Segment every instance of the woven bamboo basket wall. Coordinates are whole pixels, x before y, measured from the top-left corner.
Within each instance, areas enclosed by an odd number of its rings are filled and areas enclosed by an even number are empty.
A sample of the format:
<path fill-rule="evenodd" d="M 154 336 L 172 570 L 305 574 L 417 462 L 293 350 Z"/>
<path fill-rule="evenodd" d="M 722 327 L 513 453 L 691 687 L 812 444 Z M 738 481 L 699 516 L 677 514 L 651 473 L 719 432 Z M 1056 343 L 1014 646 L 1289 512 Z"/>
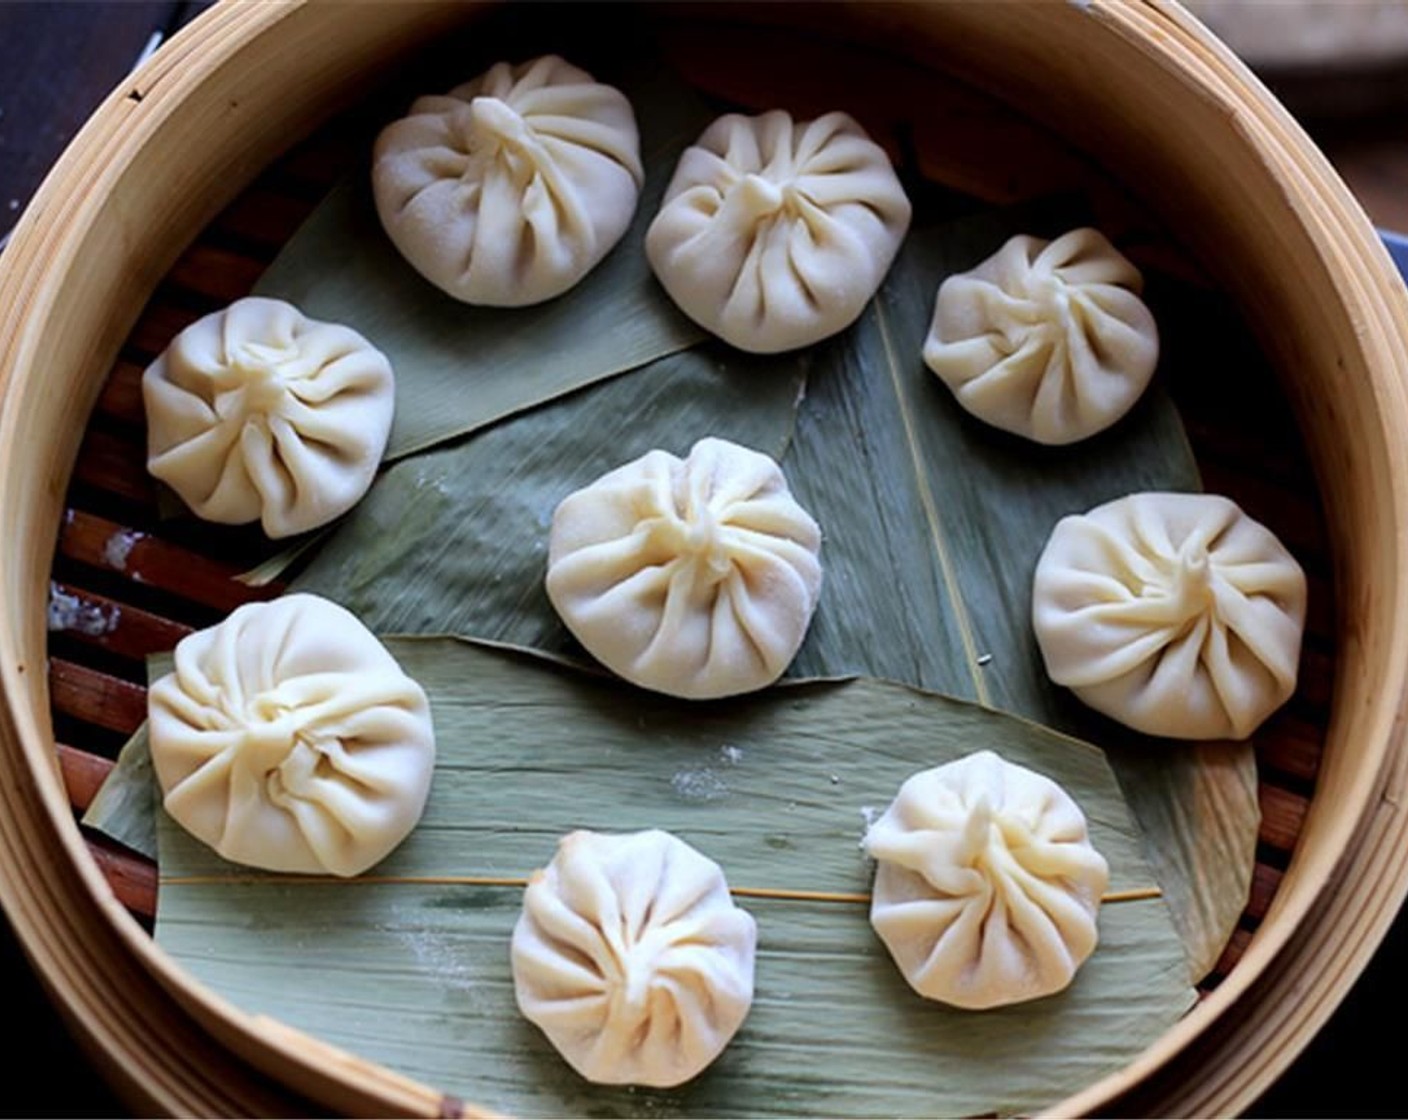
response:
<path fill-rule="evenodd" d="M 472 17 L 474 6 L 443 3 L 338 5 L 311 3 L 220 5 L 181 35 L 109 99 L 59 163 L 22 222 L 0 268 L 0 525 L 9 544 L 0 560 L 0 897 L 45 982 L 101 1065 L 140 1110 L 180 1113 L 309 1112 L 445 1114 L 464 1105 L 268 1020 L 247 1016 L 194 983 L 161 954 L 140 918 L 152 908 L 150 874 L 119 852 L 91 844 L 73 820 L 106 764 L 56 736 L 56 721 L 123 732 L 142 715 L 141 689 L 103 671 L 103 658 L 168 647 L 185 631 L 178 611 L 137 611 L 89 664 L 46 643 L 47 583 L 66 565 L 101 567 L 101 546 L 126 508 L 152 500 L 139 464 L 90 415 L 140 423 L 139 358 L 162 345 L 191 299 L 164 297 L 174 289 L 221 302 L 242 294 L 328 181 L 326 144 L 275 162 L 419 46 Z M 1237 303 L 1281 373 L 1280 390 L 1293 402 L 1304 444 L 1289 430 L 1295 456 L 1308 452 L 1327 517 L 1323 536 L 1334 565 L 1338 625 L 1325 638 L 1320 704 L 1302 741 L 1283 741 L 1272 768 L 1298 779 L 1263 788 L 1264 844 L 1275 858 L 1260 867 L 1250 914 L 1200 1006 L 1134 1065 L 1059 1106 L 1061 1112 L 1223 1113 L 1244 1106 L 1289 1062 L 1333 1009 L 1382 937 L 1408 886 L 1408 845 L 1393 803 L 1408 791 L 1408 758 L 1401 731 L 1408 674 L 1408 501 L 1407 295 L 1363 215 L 1323 158 L 1248 72 L 1174 5 L 1155 0 L 1088 0 L 1078 3 L 712 7 L 672 10 L 668 19 L 809 25 L 839 40 L 862 42 L 971 84 L 1064 136 L 1151 205 Z M 235 605 L 227 565 L 148 541 L 130 559 L 149 584 L 196 604 L 191 618 Z M 1239 432 L 1218 427 L 1215 399 L 1189 411 L 1195 448 L 1236 485 Z M 219 229 L 239 228 L 247 253 L 222 250 Z M 96 602 L 110 587 L 67 588 Z"/>

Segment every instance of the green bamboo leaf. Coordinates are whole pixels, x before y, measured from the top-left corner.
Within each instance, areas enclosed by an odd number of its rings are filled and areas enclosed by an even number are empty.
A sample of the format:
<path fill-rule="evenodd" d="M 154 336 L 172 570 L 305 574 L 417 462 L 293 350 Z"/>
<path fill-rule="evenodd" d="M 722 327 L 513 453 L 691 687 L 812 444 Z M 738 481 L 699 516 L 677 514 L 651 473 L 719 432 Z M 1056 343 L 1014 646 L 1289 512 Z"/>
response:
<path fill-rule="evenodd" d="M 1037 558 L 1058 519 L 1138 490 L 1200 490 L 1198 471 L 1175 408 L 1159 383 L 1116 427 L 1075 446 L 1049 449 L 995 430 L 966 414 L 919 357 L 940 280 L 984 260 L 1015 232 L 1042 232 L 1051 219 L 1023 212 L 992 214 L 947 226 L 912 231 L 882 292 L 860 324 L 812 368 L 806 404 L 784 466 L 798 498 L 824 526 L 826 581 L 815 621 L 791 671 L 795 675 L 871 674 L 967 697 L 1074 733 L 1104 746 L 1147 837 L 1146 853 L 1157 871 L 1187 946 L 1190 971 L 1196 980 L 1212 969 L 1247 903 L 1259 823 L 1254 752 L 1250 744 L 1172 744 L 1133 734 L 1095 715 L 1049 682 L 1030 629 L 1031 587 Z M 1154 277 L 1146 294 L 1178 364 L 1217 363 L 1226 332 L 1239 330 L 1209 299 Z"/>
<path fill-rule="evenodd" d="M 131 849 L 153 860 L 157 859 L 156 811 L 158 802 L 147 737 L 145 721 L 122 748 L 114 765 L 82 818 L 82 824 L 104 834 Z"/>
<path fill-rule="evenodd" d="M 677 309 L 653 278 L 643 249 L 644 235 L 681 153 L 713 116 L 695 94 L 662 68 L 643 63 L 616 79 L 636 110 L 646 178 L 633 223 L 618 246 L 576 288 L 547 303 L 520 309 L 470 307 L 438 291 L 405 262 L 382 230 L 372 201 L 369 170 L 363 169 L 334 189 L 283 249 L 255 287 L 255 294 L 289 300 L 310 316 L 352 324 L 390 357 L 396 376 L 396 413 L 385 458 L 390 462 L 464 434 L 587 385 L 628 371 L 698 343 L 705 334 Z"/>
<path fill-rule="evenodd" d="M 523 877 L 549 859 L 559 836 L 572 829 L 668 828 L 722 864 L 733 886 L 865 893 L 872 873 L 858 845 L 868 818 L 883 808 L 909 773 L 988 747 L 1049 775 L 1070 790 L 1088 814 L 1094 842 L 1112 865 L 1112 890 L 1146 889 L 1153 881 L 1115 780 L 1098 751 L 1031 723 L 891 683 L 861 680 L 783 686 L 721 704 L 678 702 L 498 648 L 444 639 L 388 639 L 389 649 L 430 695 L 440 752 L 427 815 L 408 841 L 364 881 L 333 882 L 261 875 L 224 863 L 161 814 L 160 944 L 197 977 L 250 1013 L 264 1013 L 477 1104 L 526 1115 L 1005 1115 L 1038 1110 L 1124 1066 L 1192 1006 L 1180 945 L 1160 898 L 1107 903 L 1100 915 L 1101 944 L 1066 993 L 983 1014 L 957 1011 L 921 1000 L 909 990 L 871 930 L 863 903 L 744 899 L 759 921 L 757 995 L 751 1016 L 719 1062 L 696 1081 L 673 1092 L 600 1087 L 579 1080 L 515 1009 L 507 948 L 522 896 L 517 887 L 444 881 L 487 876 Z"/>
<path fill-rule="evenodd" d="M 788 444 L 807 363 L 798 355 L 752 356 L 712 342 L 663 359 L 625 378 L 604 383 L 475 435 L 467 441 L 411 458 L 388 468 L 292 585 L 341 602 L 377 632 L 464 634 L 557 651 L 574 648 L 543 590 L 547 537 L 553 511 L 562 498 L 620 464 L 659 447 L 683 456 L 697 439 L 717 435 L 780 457 Z"/>
<path fill-rule="evenodd" d="M 256 285 L 255 294 L 286 299 L 314 317 L 353 324 L 389 356 L 396 373 L 396 412 L 384 461 L 389 463 L 483 428 L 581 388 L 642 367 L 699 343 L 706 334 L 677 309 L 653 278 L 643 248 L 644 236 L 680 154 L 713 116 L 697 95 L 664 68 L 637 58 L 618 80 L 637 112 L 646 178 L 633 223 L 615 250 L 573 290 L 542 305 L 518 309 L 469 307 L 439 292 L 404 261 L 379 226 L 366 169 L 336 187 L 287 244 Z M 264 587 L 276 580 L 333 530 L 327 527 L 293 540 L 237 579 L 249 586 Z"/>
<path fill-rule="evenodd" d="M 997 432 L 966 415 L 918 356 L 941 277 L 978 263 L 1018 229 L 1062 228 L 1045 209 L 994 213 L 912 232 L 878 300 L 853 329 L 792 359 L 812 371 L 784 467 L 799 499 L 823 525 L 826 580 L 813 628 L 788 675 L 799 677 L 862 673 L 945 692 L 1023 714 L 1106 745 L 1149 840 L 1148 854 L 1171 901 L 1196 979 L 1210 971 L 1247 904 L 1259 818 L 1253 749 L 1246 744 L 1170 745 L 1138 737 L 1094 716 L 1047 680 L 1030 628 L 1030 589 L 1036 558 L 1059 517 L 1141 489 L 1198 490 L 1198 473 L 1175 408 L 1158 384 L 1120 425 L 1076 447 L 1046 448 Z M 542 555 L 551 508 L 564 494 L 655 444 L 682 453 L 704 427 L 673 428 L 662 412 L 652 433 L 632 424 L 607 427 L 618 404 L 602 404 L 598 420 L 567 422 L 562 443 L 545 443 L 537 426 L 559 422 L 550 412 L 518 421 L 521 433 L 395 468 L 294 584 L 345 603 L 381 632 L 460 633 L 579 654 L 541 591 Z M 1208 329 L 1208 315 L 1222 316 L 1179 287 L 1153 279 L 1149 296 L 1181 362 L 1214 361 L 1219 332 Z"/>

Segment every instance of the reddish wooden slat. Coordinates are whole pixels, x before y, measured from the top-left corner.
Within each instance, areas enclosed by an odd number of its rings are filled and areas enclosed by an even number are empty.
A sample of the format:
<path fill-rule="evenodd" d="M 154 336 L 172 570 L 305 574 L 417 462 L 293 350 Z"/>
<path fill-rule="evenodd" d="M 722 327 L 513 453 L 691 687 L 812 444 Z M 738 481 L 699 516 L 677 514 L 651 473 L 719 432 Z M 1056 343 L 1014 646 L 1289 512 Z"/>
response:
<path fill-rule="evenodd" d="M 327 191 L 341 176 L 364 160 L 370 147 L 370 138 L 355 126 L 340 128 L 334 127 L 294 149 L 277 165 L 270 178 L 271 186 L 290 194 L 295 191 L 317 198 Z"/>
<path fill-rule="evenodd" d="M 1265 915 L 1285 873 L 1265 864 L 1257 864 L 1254 871 L 1247 907 L 1245 913 L 1247 917 L 1260 921 Z"/>
<path fill-rule="evenodd" d="M 1250 944 L 1253 936 L 1252 931 L 1239 927 L 1233 933 L 1214 970 L 1214 974 L 1218 976 L 1224 976 L 1231 972 Z"/>
<path fill-rule="evenodd" d="M 248 294 L 265 267 L 263 263 L 225 249 L 197 243 L 185 252 L 174 265 L 167 279 L 172 286 L 224 304 L 230 303 Z"/>
<path fill-rule="evenodd" d="M 170 650 L 184 637 L 192 632 L 191 628 L 110 598 L 63 583 L 52 583 L 49 612 L 49 629 L 51 633 L 61 632 L 80 642 L 98 647 L 125 657 L 141 660 L 152 654 Z"/>
<path fill-rule="evenodd" d="M 1336 634 L 1335 599 L 1332 582 L 1323 575 L 1307 573 L 1308 602 L 1307 607 L 1306 634 L 1317 639 L 1327 645 L 1333 645 Z"/>
<path fill-rule="evenodd" d="M 270 261 L 312 211 L 313 204 L 307 199 L 280 193 L 258 182 L 227 208 L 213 223 L 212 228 L 216 233 L 232 235 L 267 250 L 267 257 Z"/>
<path fill-rule="evenodd" d="M 1313 781 L 1317 773 L 1324 740 L 1323 726 L 1308 721 L 1295 713 L 1282 710 L 1256 736 L 1257 758 L 1265 779 L 1265 770 L 1269 768 L 1302 781 Z"/>
<path fill-rule="evenodd" d="M 146 717 L 146 690 L 140 686 L 62 659 L 51 658 L 49 680 L 52 703 L 58 711 L 83 721 L 128 735 L 136 731 Z"/>
<path fill-rule="evenodd" d="M 1303 706 L 1328 712 L 1332 698 L 1334 666 L 1333 659 L 1322 650 L 1306 645 L 1302 650 L 1297 685 L 1297 702 Z"/>
<path fill-rule="evenodd" d="M 176 335 L 203 315 L 204 311 L 176 306 L 157 297 L 144 311 L 128 340 L 128 346 L 150 360 L 167 348 Z"/>
<path fill-rule="evenodd" d="M 1262 783 L 1259 789 L 1259 799 L 1262 816 L 1259 840 L 1278 851 L 1289 852 L 1293 850 L 1308 810 L 1309 803 L 1308 799 L 1290 791 Z"/>
<path fill-rule="evenodd" d="M 74 473 L 75 480 L 112 493 L 131 501 L 154 506 L 156 501 L 156 487 L 145 469 L 145 449 L 142 444 L 99 429 L 90 428 L 81 446 Z"/>
<path fill-rule="evenodd" d="M 87 838 L 88 849 L 100 868 L 120 903 L 135 914 L 150 919 L 155 916 L 157 895 L 157 873 L 155 864 L 145 858 L 124 849 L 102 837 L 90 833 Z"/>
<path fill-rule="evenodd" d="M 146 422 L 141 385 L 144 365 L 120 359 L 105 382 L 96 406 L 99 413 L 126 424 L 142 425 Z"/>
<path fill-rule="evenodd" d="M 1278 480 L 1253 477 L 1244 473 L 1228 471 L 1217 463 L 1201 463 L 1205 491 L 1222 494 L 1236 501 L 1249 514 L 1272 530 L 1308 571 L 1320 574 L 1329 571 L 1328 544 L 1314 488 L 1283 487 Z"/>
<path fill-rule="evenodd" d="M 1288 447 L 1285 431 L 1228 423 L 1226 417 L 1204 415 L 1184 409 L 1185 425 L 1190 441 L 1197 449 L 1199 463 L 1205 472 L 1213 464 L 1225 472 L 1274 477 L 1286 486 L 1313 489 L 1314 479 L 1302 455 L 1294 447 Z"/>
<path fill-rule="evenodd" d="M 61 743 L 55 745 L 70 804 L 77 813 L 86 812 L 114 765 L 113 761 Z"/>
<path fill-rule="evenodd" d="M 254 590 L 233 580 L 239 569 L 166 541 L 155 535 L 138 532 L 96 515 L 71 509 L 66 515 L 59 537 L 59 554 L 87 565 L 119 573 L 135 582 L 160 588 L 186 599 L 226 611 L 250 601 L 273 597 L 282 592 L 282 584 Z"/>

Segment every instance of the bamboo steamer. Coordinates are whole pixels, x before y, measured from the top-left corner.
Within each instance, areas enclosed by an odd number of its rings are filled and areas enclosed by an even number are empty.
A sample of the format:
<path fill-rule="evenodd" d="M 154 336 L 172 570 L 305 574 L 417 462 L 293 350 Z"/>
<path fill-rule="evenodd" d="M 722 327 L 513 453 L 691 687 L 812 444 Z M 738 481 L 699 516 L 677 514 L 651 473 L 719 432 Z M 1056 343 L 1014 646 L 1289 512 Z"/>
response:
<path fill-rule="evenodd" d="M 1291 1060 L 1333 1010 L 1378 944 L 1408 889 L 1408 827 L 1392 806 L 1408 793 L 1408 748 L 1401 732 L 1408 681 L 1408 551 L 1408 398 L 1399 371 L 1408 368 L 1408 294 L 1350 194 L 1292 120 L 1225 49 L 1167 0 L 1081 0 L 1073 3 L 710 7 L 670 12 L 672 18 L 811 24 L 960 77 L 1053 128 L 1128 183 L 1193 248 L 1250 320 L 1296 405 L 1329 513 L 1341 627 L 1333 707 L 1317 788 L 1293 859 L 1265 920 L 1229 977 L 1134 1065 L 1058 1105 L 1058 1113 L 1228 1113 L 1247 1105 Z M 110 97 L 62 158 L 20 224 L 0 270 L 0 524 L 10 545 L 0 562 L 0 899 L 47 986 L 103 1069 L 140 1112 L 199 1113 L 459 1114 L 465 1105 L 271 1021 L 242 1013 L 182 974 L 119 903 L 74 825 L 55 753 L 45 678 L 45 592 L 66 482 L 100 381 L 153 289 L 182 249 L 264 166 L 418 46 L 472 15 L 471 6 L 442 3 L 339 5 L 310 0 L 280 4 L 225 2 L 199 19 Z"/>

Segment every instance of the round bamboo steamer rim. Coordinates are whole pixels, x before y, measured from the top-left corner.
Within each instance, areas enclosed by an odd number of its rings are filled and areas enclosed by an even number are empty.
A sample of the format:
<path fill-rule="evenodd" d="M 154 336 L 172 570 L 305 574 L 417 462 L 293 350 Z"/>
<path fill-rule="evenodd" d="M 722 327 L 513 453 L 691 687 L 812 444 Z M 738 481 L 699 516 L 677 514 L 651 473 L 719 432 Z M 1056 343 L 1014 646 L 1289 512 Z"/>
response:
<path fill-rule="evenodd" d="M 1392 808 L 1408 787 L 1408 755 L 1400 731 L 1408 672 L 1408 586 L 1397 580 L 1408 544 L 1407 398 L 1397 370 L 1408 369 L 1408 297 L 1360 210 L 1320 154 L 1248 72 L 1177 7 L 1161 0 L 1084 0 L 1016 5 L 698 7 L 687 18 L 780 23 L 804 21 L 958 74 L 1050 124 L 1109 167 L 1156 208 L 1237 298 L 1297 404 L 1332 523 L 1342 632 L 1333 713 L 1319 782 L 1298 848 L 1273 906 L 1243 959 L 1218 989 L 1132 1066 L 1056 1107 L 1058 1112 L 1224 1113 L 1242 1108 L 1284 1068 L 1333 1009 L 1382 937 L 1408 888 L 1408 828 Z M 154 286 L 193 236 L 276 155 L 365 88 L 365 79 L 465 16 L 466 5 L 359 5 L 354 20 L 334 4 L 221 4 L 182 33 L 105 103 L 56 167 L 22 221 L 0 267 L 0 527 L 12 545 L 0 566 L 0 872 L 0 900 L 50 990 L 109 1075 L 141 1111 L 232 1114 L 309 1111 L 308 1100 L 348 1113 L 439 1113 L 459 1103 L 270 1021 L 243 1014 L 183 975 L 115 901 L 75 828 L 55 762 L 44 673 L 44 592 L 66 479 L 102 376 Z"/>

